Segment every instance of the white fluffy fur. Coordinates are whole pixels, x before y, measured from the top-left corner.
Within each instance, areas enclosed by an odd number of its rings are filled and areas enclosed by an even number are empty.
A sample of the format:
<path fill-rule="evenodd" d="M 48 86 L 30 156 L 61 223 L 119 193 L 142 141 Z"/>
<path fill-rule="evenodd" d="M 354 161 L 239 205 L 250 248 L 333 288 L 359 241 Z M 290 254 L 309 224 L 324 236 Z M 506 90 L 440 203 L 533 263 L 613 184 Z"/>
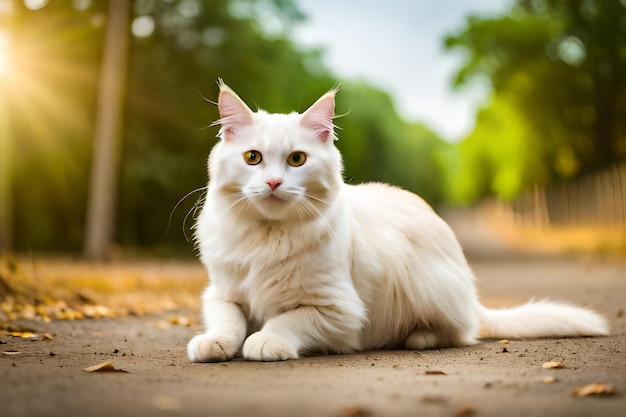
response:
<path fill-rule="evenodd" d="M 480 305 L 469 266 L 451 229 L 421 198 L 409 192 L 382 184 L 346 185 L 342 179 L 342 160 L 333 143 L 334 91 L 323 96 L 303 114 L 269 114 L 262 111 L 252 112 L 226 85 L 220 82 L 221 141 L 213 148 L 209 160 L 210 181 L 206 201 L 197 224 L 196 236 L 202 261 L 209 270 L 210 283 L 203 296 L 203 316 L 207 331 L 194 337 L 188 345 L 188 355 L 193 362 L 224 361 L 241 354 L 245 359 L 270 361 L 296 358 L 307 352 L 353 352 L 358 350 L 404 346 L 411 349 L 472 345 L 479 338 L 520 338 L 557 336 L 608 335 L 606 319 L 587 309 L 549 302 L 531 303 L 509 310 L 490 310 Z M 293 151 L 305 152 L 307 159 L 301 167 L 288 166 L 287 159 Z M 251 149 L 263 155 L 258 165 L 249 165 L 242 156 Z M 273 192 L 267 182 L 281 182 Z"/>

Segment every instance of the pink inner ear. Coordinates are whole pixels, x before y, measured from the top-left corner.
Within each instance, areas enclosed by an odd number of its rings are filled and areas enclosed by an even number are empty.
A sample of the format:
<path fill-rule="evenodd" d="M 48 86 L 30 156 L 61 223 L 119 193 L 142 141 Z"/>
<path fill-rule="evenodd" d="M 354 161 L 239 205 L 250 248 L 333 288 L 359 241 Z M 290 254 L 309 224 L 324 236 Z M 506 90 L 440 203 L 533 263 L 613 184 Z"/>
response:
<path fill-rule="evenodd" d="M 332 137 L 334 127 L 332 119 L 333 119 L 335 104 L 333 93 L 327 93 L 313 104 L 313 105 L 303 113 L 302 125 L 314 131 L 317 137 L 324 142 L 325 142 Z"/>
<path fill-rule="evenodd" d="M 220 92 L 218 100 L 218 107 L 220 115 L 219 123 L 222 127 L 219 134 L 224 135 L 234 133 L 237 129 L 250 124 L 253 122 L 253 113 L 235 94 L 228 90 L 224 90 Z"/>

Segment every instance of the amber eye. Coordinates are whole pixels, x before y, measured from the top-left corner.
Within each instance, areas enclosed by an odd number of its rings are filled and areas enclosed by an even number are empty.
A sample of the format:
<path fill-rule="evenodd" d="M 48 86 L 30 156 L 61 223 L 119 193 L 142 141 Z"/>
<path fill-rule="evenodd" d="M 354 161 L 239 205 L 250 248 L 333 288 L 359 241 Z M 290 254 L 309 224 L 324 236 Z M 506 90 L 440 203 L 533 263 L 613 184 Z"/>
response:
<path fill-rule="evenodd" d="M 255 165 L 259 164 L 262 160 L 262 156 L 260 152 L 253 150 L 251 150 L 244 153 L 244 158 L 247 164 L 251 165 Z"/>
<path fill-rule="evenodd" d="M 303 152 L 297 151 L 290 154 L 287 160 L 288 164 L 293 167 L 299 167 L 303 165 L 306 161 L 306 154 Z"/>

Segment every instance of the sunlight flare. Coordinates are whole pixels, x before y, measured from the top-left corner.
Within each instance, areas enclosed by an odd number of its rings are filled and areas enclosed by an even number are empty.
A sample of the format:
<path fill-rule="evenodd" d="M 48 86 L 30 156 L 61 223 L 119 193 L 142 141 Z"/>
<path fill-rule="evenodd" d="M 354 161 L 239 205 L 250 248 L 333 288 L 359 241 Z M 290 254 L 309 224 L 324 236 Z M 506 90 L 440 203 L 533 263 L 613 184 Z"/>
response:
<path fill-rule="evenodd" d="M 9 68 L 10 66 L 8 57 L 4 53 L 0 53 L 0 77 L 5 75 L 9 72 Z"/>

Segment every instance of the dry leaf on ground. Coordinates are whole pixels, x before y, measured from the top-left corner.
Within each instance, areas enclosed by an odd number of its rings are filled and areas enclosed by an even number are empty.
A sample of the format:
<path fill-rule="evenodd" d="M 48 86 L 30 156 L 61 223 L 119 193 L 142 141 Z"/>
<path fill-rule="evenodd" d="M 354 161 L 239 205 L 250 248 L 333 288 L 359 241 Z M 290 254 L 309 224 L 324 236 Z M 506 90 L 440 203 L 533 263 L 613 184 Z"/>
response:
<path fill-rule="evenodd" d="M 473 407 L 469 406 L 462 406 L 456 409 L 455 415 L 460 417 L 473 415 L 475 413 L 475 409 Z"/>
<path fill-rule="evenodd" d="M 425 396 L 421 398 L 421 402 L 425 404 L 444 404 L 448 402 L 448 400 L 446 397 L 433 395 L 434 396 Z"/>
<path fill-rule="evenodd" d="M 578 397 L 596 395 L 614 395 L 615 391 L 614 387 L 611 386 L 604 383 L 598 382 L 599 383 L 594 383 L 581 387 L 574 389 L 572 393 L 573 395 Z"/>
<path fill-rule="evenodd" d="M 17 337 L 28 340 L 35 341 L 48 340 L 52 340 L 53 338 L 52 334 L 48 333 L 37 333 L 29 331 L 14 331 L 9 333 L 13 337 Z"/>
<path fill-rule="evenodd" d="M 190 327 L 193 323 L 193 321 L 187 317 L 183 316 L 171 316 L 169 320 L 170 324 Z"/>
<path fill-rule="evenodd" d="M 343 406 L 341 413 L 342 417 L 363 417 L 371 415 L 371 412 L 362 406 L 354 405 Z"/>
<path fill-rule="evenodd" d="M 127 371 L 120 369 L 115 368 L 112 362 L 104 362 L 85 368 L 84 367 L 84 371 L 89 372 L 116 372 L 127 373 Z"/>
<path fill-rule="evenodd" d="M 562 362 L 554 361 L 550 361 L 552 362 L 547 362 L 543 363 L 542 367 L 545 369 L 554 369 L 563 368 L 563 366 Z"/>
<path fill-rule="evenodd" d="M 545 384 L 551 384 L 555 382 L 556 382 L 556 378 L 551 376 L 546 376 L 548 377 L 543 378 L 542 382 Z"/>
<path fill-rule="evenodd" d="M 8 356 L 12 356 L 19 355 L 22 353 L 18 351 L 4 351 L 3 354 Z"/>
<path fill-rule="evenodd" d="M 505 339 L 502 339 L 501 341 L 500 339 L 498 343 L 504 345 L 504 344 L 508 344 L 510 343 L 509 340 Z"/>
<path fill-rule="evenodd" d="M 448 375 L 445 372 L 437 370 L 428 370 L 424 372 L 426 373 L 424 374 L 429 375 Z"/>

